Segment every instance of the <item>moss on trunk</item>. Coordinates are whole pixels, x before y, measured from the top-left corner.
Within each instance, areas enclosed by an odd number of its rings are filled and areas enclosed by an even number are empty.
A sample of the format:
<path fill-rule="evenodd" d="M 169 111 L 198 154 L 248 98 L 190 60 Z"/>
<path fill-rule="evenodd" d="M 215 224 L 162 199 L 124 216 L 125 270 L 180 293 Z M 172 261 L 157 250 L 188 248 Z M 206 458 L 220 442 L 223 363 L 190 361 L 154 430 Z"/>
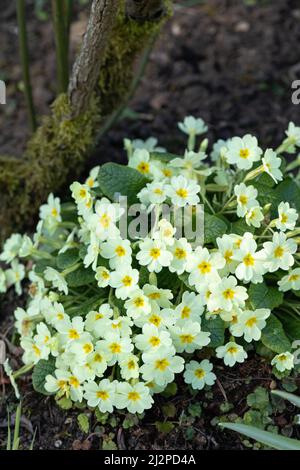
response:
<path fill-rule="evenodd" d="M 85 161 L 93 148 L 97 134 L 104 119 L 122 103 L 128 92 L 133 77 L 135 60 L 152 37 L 158 32 L 168 15 L 163 15 L 158 19 L 141 22 L 128 18 L 125 13 L 125 2 L 123 1 L 105 53 L 97 86 L 89 103 L 88 110 L 77 117 L 71 119 L 72 111 L 67 94 L 61 94 L 52 105 L 50 116 L 44 117 L 41 125 L 30 140 L 22 158 L 0 157 L 0 241 L 11 233 L 30 226 L 36 215 L 39 207 L 46 199 L 49 192 L 57 192 L 69 182 L 71 177 L 77 177 L 82 169 Z"/>

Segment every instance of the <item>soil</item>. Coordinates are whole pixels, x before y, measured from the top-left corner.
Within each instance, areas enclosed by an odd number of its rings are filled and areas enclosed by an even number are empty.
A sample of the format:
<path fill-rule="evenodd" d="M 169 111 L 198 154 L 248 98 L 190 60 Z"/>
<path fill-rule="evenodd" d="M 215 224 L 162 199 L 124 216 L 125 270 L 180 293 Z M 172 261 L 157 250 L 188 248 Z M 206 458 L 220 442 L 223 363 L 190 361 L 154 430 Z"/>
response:
<path fill-rule="evenodd" d="M 182 7 L 177 1 L 174 15 L 165 28 L 151 55 L 146 73 L 135 96 L 129 104 L 130 112 L 103 137 L 87 168 L 107 160 L 124 161 L 123 137 L 136 138 L 158 137 L 160 143 L 174 153 L 182 151 L 185 141 L 184 136 L 178 132 L 176 123 L 189 114 L 202 117 L 208 123 L 210 140 L 251 133 L 258 137 L 262 146 L 275 146 L 280 142 L 289 121 L 299 122 L 299 107 L 291 103 L 292 81 L 300 77 L 300 9 L 298 0 L 249 1 L 217 0 L 204 1 L 191 0 Z M 247 409 L 246 397 L 258 384 L 269 388 L 274 386 L 270 370 L 262 359 L 253 356 L 247 363 L 228 371 L 218 362 L 215 367 L 220 381 L 212 389 L 212 398 L 206 397 L 204 391 L 192 398 L 180 381 L 176 398 L 157 398 L 155 407 L 138 425 L 129 430 L 123 429 L 119 423 L 116 428 L 101 428 L 92 420 L 91 436 L 84 435 L 78 428 L 76 415 L 81 411 L 64 411 L 57 408 L 52 399 L 33 393 L 29 376 L 19 380 L 23 401 L 23 414 L 21 430 L 21 446 L 29 448 L 33 432 L 37 430 L 34 442 L 34 449 L 79 449 L 100 448 L 110 432 L 119 449 L 240 449 L 244 447 L 239 437 L 218 430 L 212 419 L 222 414 L 221 405 L 226 399 L 234 405 L 232 411 L 241 417 Z M 7 82 L 7 105 L 0 108 L 0 154 L 21 155 L 29 133 L 17 48 L 17 28 L 13 2 L 3 0 L 1 4 L 0 59 L 0 78 Z M 34 98 L 39 115 L 47 113 L 56 91 L 54 43 L 51 22 L 39 20 L 34 12 L 33 2 L 29 0 L 27 6 Z M 155 421 L 163 421 L 162 406 L 171 402 L 177 407 L 176 417 L 169 420 L 178 422 L 189 404 L 199 402 L 203 408 L 202 416 L 193 423 L 195 434 L 191 440 L 187 439 L 186 429 L 189 425 L 176 426 L 167 435 L 157 431 Z M 7 406 L 14 408 L 13 393 L 2 374 L 0 365 L 0 448 L 4 447 L 7 434 Z M 0 337 L 11 340 L 13 326 L 12 313 L 17 301 L 11 292 L 0 302 Z M 72 52 L 77 49 L 85 23 L 87 7 L 77 8 L 72 29 Z M 279 427 L 292 425 L 295 411 L 289 408 L 275 418 Z M 8 343 L 12 366 L 16 368 L 20 365 L 20 350 Z"/>

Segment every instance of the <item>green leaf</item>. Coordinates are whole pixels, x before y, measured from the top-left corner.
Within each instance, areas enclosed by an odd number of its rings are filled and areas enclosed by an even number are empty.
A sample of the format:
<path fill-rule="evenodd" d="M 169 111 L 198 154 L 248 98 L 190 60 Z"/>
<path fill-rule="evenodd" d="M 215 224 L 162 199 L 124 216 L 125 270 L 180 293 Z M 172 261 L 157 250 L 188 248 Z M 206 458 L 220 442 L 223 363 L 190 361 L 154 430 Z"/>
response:
<path fill-rule="evenodd" d="M 283 301 L 283 293 L 279 291 L 276 287 L 269 286 L 264 282 L 258 284 L 251 284 L 249 290 L 248 289 L 249 300 L 251 304 L 254 309 L 263 308 L 267 308 L 272 310 L 277 307 L 281 305 Z"/>
<path fill-rule="evenodd" d="M 224 343 L 225 324 L 223 320 L 218 316 L 215 317 L 217 318 L 211 318 L 207 319 L 203 316 L 201 323 L 201 329 L 206 332 L 210 332 L 211 333 L 210 338 L 210 342 L 208 346 L 212 348 L 216 348 L 223 345 Z"/>
<path fill-rule="evenodd" d="M 189 290 L 196 292 L 196 289 L 192 286 L 190 285 L 188 281 L 189 277 L 189 273 L 183 272 L 185 273 L 183 273 L 177 277 L 179 277 L 179 278 L 185 285 Z"/>
<path fill-rule="evenodd" d="M 241 218 L 236 221 L 232 223 L 227 231 L 227 233 L 232 234 L 236 234 L 242 236 L 243 236 L 245 232 L 249 232 L 254 233 L 255 231 L 255 227 L 247 225 L 244 219 Z"/>
<path fill-rule="evenodd" d="M 164 434 L 168 434 L 170 432 L 174 429 L 174 424 L 171 422 L 161 422 L 157 421 L 156 420 L 155 425 L 157 429 L 159 433 L 160 432 Z"/>
<path fill-rule="evenodd" d="M 283 326 L 285 332 L 291 341 L 300 339 L 300 319 L 299 317 L 297 318 L 291 315 L 286 312 L 278 312 L 278 317 Z"/>
<path fill-rule="evenodd" d="M 288 401 L 297 407 L 300 408 L 300 397 L 299 397 L 294 394 L 278 390 L 272 390 L 271 392 L 272 394 L 280 397 Z"/>
<path fill-rule="evenodd" d="M 48 375 L 52 375 L 56 369 L 55 364 L 55 358 L 51 358 L 48 360 L 41 359 L 34 367 L 32 375 L 32 382 L 34 390 L 42 394 L 46 395 L 50 395 L 52 393 L 47 392 L 44 387 L 46 380 L 46 376 Z"/>
<path fill-rule="evenodd" d="M 200 403 L 194 403 L 189 405 L 188 410 L 189 415 L 193 417 L 200 417 L 202 413 L 202 409 Z"/>
<path fill-rule="evenodd" d="M 58 269 L 63 270 L 73 265 L 79 261 L 80 257 L 79 252 L 77 248 L 72 248 L 63 253 L 60 253 L 57 257 L 57 265 Z"/>
<path fill-rule="evenodd" d="M 73 404 L 72 400 L 71 399 L 64 396 L 60 398 L 58 397 L 55 398 L 56 403 L 60 408 L 64 410 L 68 410 L 72 408 Z"/>
<path fill-rule="evenodd" d="M 129 205 L 130 205 L 138 201 L 137 196 L 138 192 L 150 181 L 136 170 L 127 166 L 122 165 L 110 162 L 101 166 L 98 177 L 99 184 L 102 191 L 105 196 L 114 201 L 116 194 L 127 196 Z"/>
<path fill-rule="evenodd" d="M 95 282 L 95 273 L 92 269 L 91 267 L 87 268 L 85 268 L 82 264 L 79 268 L 74 271 L 69 273 L 66 277 L 66 281 L 69 287 L 76 287 L 85 286 L 93 282 Z"/>
<path fill-rule="evenodd" d="M 215 243 L 217 237 L 221 237 L 227 230 L 227 225 L 225 221 L 214 215 L 211 215 L 205 212 L 204 217 L 204 240 L 206 244 L 211 243 Z"/>
<path fill-rule="evenodd" d="M 179 278 L 178 278 L 177 274 L 173 273 L 170 272 L 167 268 L 163 268 L 158 274 L 157 272 L 157 284 L 159 288 L 166 289 L 170 289 L 174 292 L 179 287 L 181 283 Z"/>
<path fill-rule="evenodd" d="M 88 433 L 90 428 L 89 419 L 89 418 L 86 413 L 82 413 L 77 416 L 77 420 L 80 430 L 85 433 Z"/>
<path fill-rule="evenodd" d="M 175 154 L 164 152 L 151 152 L 150 155 L 151 159 L 155 159 L 165 163 L 167 163 L 176 158 L 181 158 L 183 157 Z"/>
<path fill-rule="evenodd" d="M 174 418 L 176 414 L 176 407 L 173 403 L 169 403 L 162 406 L 163 415 L 167 418 Z"/>
<path fill-rule="evenodd" d="M 264 444 L 270 447 L 274 448 L 278 450 L 300 450 L 300 442 L 297 440 L 274 434 L 270 432 L 266 431 L 250 426 L 244 424 L 230 423 L 219 423 L 220 426 L 227 429 L 235 431 Z"/>
<path fill-rule="evenodd" d="M 254 391 L 247 396 L 247 405 L 253 408 L 262 411 L 269 407 L 269 397 L 268 393 L 266 389 L 262 387 L 257 387 Z"/>
<path fill-rule="evenodd" d="M 162 393 L 161 393 L 163 397 L 168 398 L 172 396 L 175 396 L 177 392 L 177 384 L 174 382 L 170 383 L 169 383 Z"/>
<path fill-rule="evenodd" d="M 284 331 L 282 324 L 274 314 L 270 314 L 272 315 L 267 319 L 266 327 L 262 331 L 262 335 L 261 340 L 264 345 L 273 351 L 279 354 L 283 352 L 291 350 L 291 344 Z"/>
<path fill-rule="evenodd" d="M 100 411 L 98 407 L 94 409 L 95 415 L 95 416 L 98 422 L 99 422 L 104 425 L 106 424 L 109 418 L 109 413 L 104 413 Z"/>
<path fill-rule="evenodd" d="M 296 182 L 289 178 L 287 178 L 277 185 L 275 189 L 272 189 L 268 186 L 260 182 L 256 182 L 252 185 L 254 185 L 258 191 L 258 199 L 261 205 L 263 206 L 271 202 L 271 213 L 272 217 L 276 216 L 277 212 L 277 207 L 281 201 L 288 202 L 299 211 L 300 209 L 300 189 Z"/>

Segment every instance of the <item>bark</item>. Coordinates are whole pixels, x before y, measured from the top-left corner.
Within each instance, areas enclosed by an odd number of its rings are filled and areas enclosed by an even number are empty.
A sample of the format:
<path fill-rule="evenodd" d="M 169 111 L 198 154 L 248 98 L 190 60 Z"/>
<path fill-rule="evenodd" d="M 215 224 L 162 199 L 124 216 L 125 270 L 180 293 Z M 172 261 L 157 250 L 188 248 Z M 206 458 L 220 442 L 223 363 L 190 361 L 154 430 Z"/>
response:
<path fill-rule="evenodd" d="M 51 107 L 51 114 L 43 118 L 40 126 L 29 141 L 21 159 L 0 156 L 0 243 L 12 232 L 33 228 L 40 205 L 45 202 L 50 191 L 57 194 L 73 180 L 78 177 L 94 147 L 99 133 L 106 121 L 125 101 L 134 76 L 134 67 L 136 60 L 158 33 L 168 15 L 158 14 L 157 4 L 151 0 L 141 3 L 130 0 L 93 0 L 90 17 L 80 52 L 74 66 L 68 94 L 60 94 Z M 137 15 L 138 21 L 130 15 Z"/>
<path fill-rule="evenodd" d="M 92 4 L 90 16 L 80 52 L 75 62 L 70 80 L 68 92 L 70 103 L 72 107 L 72 113 L 75 117 L 82 113 L 87 107 L 99 76 L 101 64 L 107 46 L 110 33 L 114 24 L 118 9 L 119 0 L 94 0 Z"/>

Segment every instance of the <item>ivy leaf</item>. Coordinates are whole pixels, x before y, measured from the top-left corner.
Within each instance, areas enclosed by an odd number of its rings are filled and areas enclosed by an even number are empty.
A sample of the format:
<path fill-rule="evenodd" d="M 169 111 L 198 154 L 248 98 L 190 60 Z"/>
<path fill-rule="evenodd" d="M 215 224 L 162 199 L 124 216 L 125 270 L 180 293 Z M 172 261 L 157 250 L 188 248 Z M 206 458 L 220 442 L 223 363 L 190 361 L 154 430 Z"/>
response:
<path fill-rule="evenodd" d="M 143 176 L 140 172 L 130 167 L 110 162 L 101 166 L 98 177 L 98 182 L 103 194 L 111 200 L 114 200 L 117 193 L 128 198 L 128 204 L 130 205 L 138 201 L 137 196 L 138 192 L 150 181 Z"/>
<path fill-rule="evenodd" d="M 204 316 L 202 319 L 201 325 L 201 329 L 206 332 L 210 332 L 211 333 L 210 338 L 210 342 L 208 346 L 212 348 L 216 348 L 223 345 L 224 343 L 225 324 L 223 320 L 218 316 L 215 318 L 206 319 Z"/>
<path fill-rule="evenodd" d="M 44 387 L 46 380 L 46 376 L 48 375 L 52 375 L 56 369 L 55 364 L 55 358 L 51 358 L 48 360 L 41 359 L 34 367 L 32 375 L 32 382 L 34 390 L 42 394 L 47 395 L 51 395 L 51 393 L 47 392 Z"/>
<path fill-rule="evenodd" d="M 285 333 L 282 325 L 278 318 L 272 314 L 267 320 L 265 328 L 262 330 L 262 334 L 261 341 L 265 346 L 273 351 L 278 354 L 282 353 L 286 351 L 290 351 L 291 347 L 291 344 Z"/>
<path fill-rule="evenodd" d="M 249 290 L 248 289 L 249 300 L 251 304 L 254 309 L 263 308 L 267 308 L 271 310 L 281 305 L 283 301 L 283 293 L 279 291 L 276 287 L 271 286 L 267 286 L 266 282 L 263 282 L 259 284 L 251 284 Z"/>
<path fill-rule="evenodd" d="M 221 237 L 227 230 L 227 225 L 224 220 L 223 220 L 216 216 L 206 213 L 204 215 L 204 240 L 206 244 L 211 243 L 215 243 L 217 237 Z"/>
<path fill-rule="evenodd" d="M 92 269 L 91 267 L 87 268 L 86 268 L 82 265 L 81 265 L 74 271 L 70 273 L 66 276 L 66 281 L 69 287 L 76 287 L 85 286 L 95 281 L 95 273 Z"/>
<path fill-rule="evenodd" d="M 77 248 L 73 248 L 66 251 L 67 252 L 60 253 L 57 257 L 57 267 L 61 270 L 63 270 L 75 264 L 80 258 L 79 252 Z"/>

